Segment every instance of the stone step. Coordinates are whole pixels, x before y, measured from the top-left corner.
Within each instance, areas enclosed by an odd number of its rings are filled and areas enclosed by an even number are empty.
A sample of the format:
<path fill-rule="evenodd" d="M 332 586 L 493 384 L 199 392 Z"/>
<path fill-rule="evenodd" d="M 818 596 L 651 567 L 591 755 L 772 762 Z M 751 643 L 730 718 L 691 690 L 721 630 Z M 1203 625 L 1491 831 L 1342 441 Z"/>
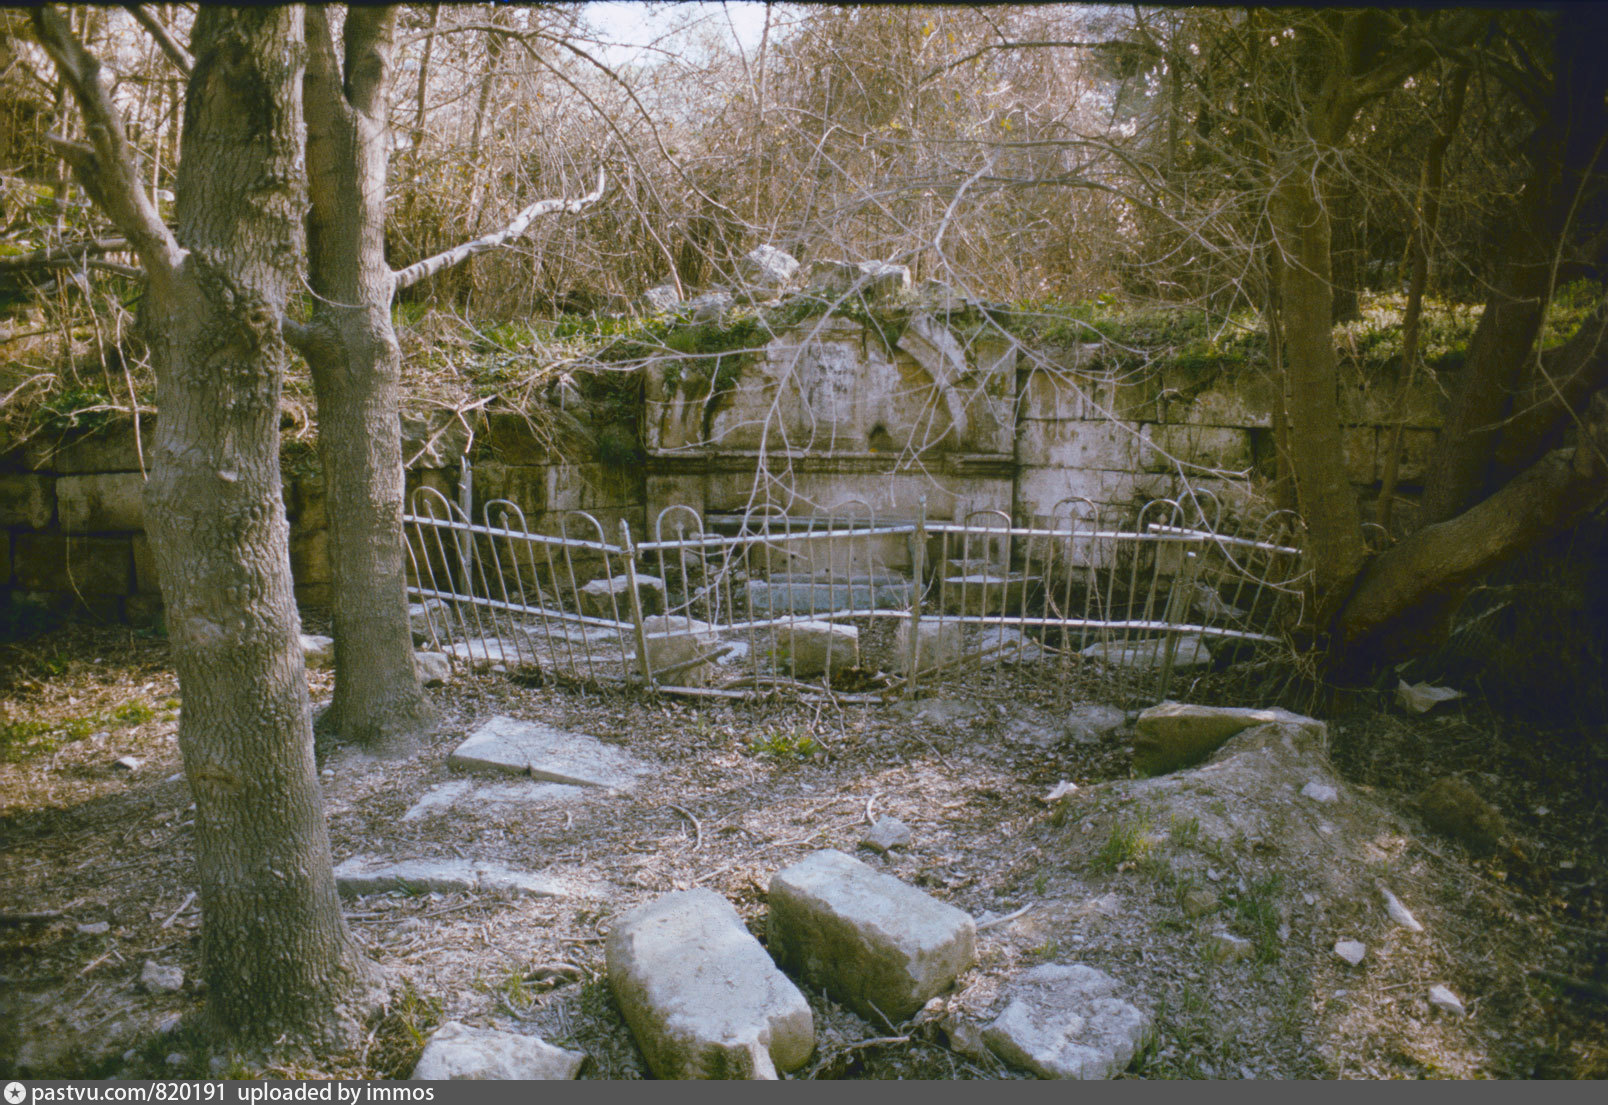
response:
<path fill-rule="evenodd" d="M 814 1019 L 805 997 L 778 969 L 724 897 L 705 888 L 672 893 L 630 911 L 614 922 L 605 946 L 609 983 L 622 1012 L 655 1077 L 668 1079 L 772 1079 L 805 1063 L 814 1049 Z"/>
<path fill-rule="evenodd" d="M 837 850 L 818 851 L 772 877 L 769 889 L 768 947 L 779 963 L 813 985 L 817 985 L 880 1028 L 905 1019 L 950 985 L 975 959 L 975 923 L 969 914 L 934 898 Z"/>

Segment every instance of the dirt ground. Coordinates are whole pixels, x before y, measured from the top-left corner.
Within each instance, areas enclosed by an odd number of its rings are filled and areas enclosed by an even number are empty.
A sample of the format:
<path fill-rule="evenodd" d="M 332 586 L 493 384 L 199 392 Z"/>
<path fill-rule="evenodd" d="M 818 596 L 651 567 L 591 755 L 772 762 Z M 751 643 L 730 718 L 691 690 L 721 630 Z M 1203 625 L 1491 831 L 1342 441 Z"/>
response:
<path fill-rule="evenodd" d="M 1328 717 L 1332 766 L 1353 791 L 1387 812 L 1378 841 L 1412 889 L 1427 932 L 1410 938 L 1370 919 L 1370 960 L 1352 969 L 1329 952 L 1336 935 L 1259 893 L 1298 882 L 1298 869 L 1273 878 L 1256 856 L 1218 853 L 1224 906 L 1204 918 L 1180 908 L 1173 868 L 1154 860 L 1193 845 L 1176 831 L 1147 862 L 1112 854 L 1117 831 L 1090 833 L 1044 797 L 1063 780 L 1088 793 L 1132 773 L 1129 728 L 1094 743 L 1035 743 L 1030 734 L 1056 729 L 1070 706 L 1102 697 L 1097 680 L 1067 685 L 1054 668 L 995 666 L 963 675 L 917 700 L 874 706 L 799 702 L 717 703 L 530 685 L 498 675 L 467 677 L 433 692 L 444 719 L 436 738 L 408 761 L 381 763 L 337 752 L 323 767 L 334 856 L 488 859 L 571 884 L 564 898 L 393 892 L 346 900 L 352 931 L 391 980 L 393 998 L 354 1053 L 296 1060 L 210 1056 L 184 1018 L 199 1009 L 199 913 L 193 897 L 189 800 L 176 745 L 178 688 L 160 639 L 80 626 L 0 650 L 0 1075 L 169 1076 L 257 1073 L 371 1078 L 407 1076 L 432 1026 L 449 1019 L 537 1034 L 589 1054 L 582 1078 L 643 1078 L 644 1066 L 603 979 L 603 940 L 613 916 L 660 893 L 701 885 L 724 894 L 762 938 L 769 876 L 820 847 L 841 848 L 989 922 L 979 937 L 979 960 L 942 1008 L 902 1025 L 869 1024 L 812 990 L 819 1048 L 800 1076 L 820 1078 L 1020 1078 L 952 1033 L 953 1016 L 985 1009 L 1006 977 L 1039 961 L 1084 961 L 1111 973 L 1155 1019 L 1155 1037 L 1128 1069 L 1131 1077 L 1608 1077 L 1608 814 L 1608 731 L 1576 725 L 1523 728 L 1462 699 L 1420 718 L 1371 695 Z M 403 814 L 430 788 L 452 780 L 447 751 L 493 713 L 539 720 L 619 743 L 658 768 L 637 790 L 544 807 L 482 806 L 404 822 Z M 1452 773 L 1500 811 L 1507 834 L 1484 855 L 1423 825 L 1417 794 Z M 883 857 L 859 847 L 870 817 L 896 815 L 914 830 L 911 848 Z M 177 994 L 146 994 L 137 982 L 145 960 L 183 967 L 187 982 Z M 1241 962 L 1210 954 L 1208 933 L 1224 928 L 1258 940 L 1258 954 Z M 1436 981 L 1460 994 L 1470 1014 L 1457 1019 L 1430 1008 L 1423 994 Z M 1362 925 L 1370 904 L 1325 902 Z M 329 673 L 310 675 L 315 702 L 329 698 Z"/>

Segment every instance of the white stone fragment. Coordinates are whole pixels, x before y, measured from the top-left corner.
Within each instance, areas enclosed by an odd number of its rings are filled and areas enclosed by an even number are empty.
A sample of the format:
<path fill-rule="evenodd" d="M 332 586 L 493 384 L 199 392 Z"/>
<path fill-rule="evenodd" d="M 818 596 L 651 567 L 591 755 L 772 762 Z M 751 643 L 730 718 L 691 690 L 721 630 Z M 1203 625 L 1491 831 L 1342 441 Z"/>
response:
<path fill-rule="evenodd" d="M 151 960 L 146 960 L 141 968 L 140 983 L 143 989 L 151 993 L 169 993 L 181 990 L 184 983 L 184 971 L 176 965 L 159 964 Z"/>
<path fill-rule="evenodd" d="M 305 667 L 309 670 L 327 669 L 333 665 L 334 660 L 333 639 L 327 636 L 302 634 L 300 640 L 304 656 Z"/>
<path fill-rule="evenodd" d="M 1352 966 L 1358 966 L 1365 956 L 1367 951 L 1366 945 L 1361 942 L 1353 940 L 1340 940 L 1335 943 L 1333 951 L 1336 956 Z"/>
<path fill-rule="evenodd" d="M 1033 968 L 1011 982 L 1008 1004 L 998 1018 L 983 1031 L 984 1040 L 1005 1061 L 1047 1079 L 1107 1079 L 1125 1069 L 1144 1039 L 1151 1020 L 1135 1006 L 1115 996 L 1116 984 L 1111 977 L 1087 965 L 1049 963 Z"/>
<path fill-rule="evenodd" d="M 1446 1012 L 1459 1017 L 1466 1015 L 1466 1009 L 1463 1003 L 1456 994 L 1444 985 L 1437 984 L 1429 988 L 1428 1000 L 1431 1005 Z"/>
<path fill-rule="evenodd" d="M 446 654 L 438 652 L 417 652 L 415 656 L 416 670 L 422 684 L 428 687 L 442 685 L 450 679 L 452 674 L 449 659 Z"/>
<path fill-rule="evenodd" d="M 1337 788 L 1331 785 L 1321 783 L 1314 780 L 1308 782 L 1301 788 L 1300 795 L 1321 803 L 1333 803 L 1338 801 L 1339 795 Z"/>
<path fill-rule="evenodd" d="M 1388 914 L 1393 921 L 1412 932 L 1422 932 L 1425 928 L 1388 888 L 1379 887 Z"/>
<path fill-rule="evenodd" d="M 449 1021 L 436 1030 L 427 1044 L 411 1076 L 415 1080 L 565 1080 L 575 1078 L 586 1056 L 551 1045 L 541 1038 L 491 1029 L 470 1027 L 456 1021 Z"/>
<path fill-rule="evenodd" d="M 869 829 L 861 843 L 877 852 L 885 854 L 895 848 L 908 848 L 912 839 L 912 833 L 908 825 L 896 818 L 888 817 L 880 817 Z"/>
<path fill-rule="evenodd" d="M 1399 679 L 1396 695 L 1398 704 L 1410 712 L 1422 714 L 1428 711 L 1441 703 L 1462 697 L 1462 692 L 1446 687 L 1433 686 L 1426 683 L 1409 684 Z"/>

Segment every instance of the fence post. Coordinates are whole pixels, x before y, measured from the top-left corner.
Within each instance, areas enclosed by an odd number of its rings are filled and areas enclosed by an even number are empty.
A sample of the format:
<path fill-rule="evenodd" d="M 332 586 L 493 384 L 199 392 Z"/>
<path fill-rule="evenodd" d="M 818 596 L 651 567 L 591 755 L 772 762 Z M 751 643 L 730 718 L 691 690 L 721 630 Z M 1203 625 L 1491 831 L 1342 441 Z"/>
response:
<path fill-rule="evenodd" d="M 644 685 L 650 689 L 654 686 L 651 658 L 648 650 L 635 565 L 636 549 L 630 537 L 628 519 L 622 518 L 620 524 L 630 599 L 630 604 Z"/>
<path fill-rule="evenodd" d="M 1178 571 L 1174 576 L 1164 617 L 1167 627 L 1163 661 L 1157 694 L 1159 700 L 1166 700 L 1169 689 L 1179 643 L 1179 633 L 1175 627 L 1185 618 L 1191 608 L 1194 584 L 1200 559 L 1196 552 L 1186 549 Z"/>
<path fill-rule="evenodd" d="M 909 640 L 907 663 L 907 681 L 910 695 L 914 696 L 917 689 L 920 655 L 920 627 L 922 596 L 924 588 L 925 556 L 927 537 L 925 522 L 926 498 L 924 494 L 919 501 L 911 554 L 913 583 L 911 592 Z"/>

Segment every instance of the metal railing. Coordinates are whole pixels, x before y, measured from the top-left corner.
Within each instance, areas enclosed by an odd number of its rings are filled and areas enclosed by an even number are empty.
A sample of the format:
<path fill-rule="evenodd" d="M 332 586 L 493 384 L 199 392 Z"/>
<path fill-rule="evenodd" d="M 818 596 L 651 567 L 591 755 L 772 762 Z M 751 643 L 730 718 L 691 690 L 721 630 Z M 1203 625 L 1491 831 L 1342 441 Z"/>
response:
<path fill-rule="evenodd" d="M 922 683 L 979 663 L 1013 663 L 1050 671 L 1063 687 L 1072 668 L 1097 670 L 1137 699 L 1164 697 L 1180 674 L 1225 669 L 1282 646 L 1279 626 L 1298 621 L 1301 590 L 1297 519 L 1282 511 L 1245 523 L 1230 521 L 1206 493 L 1146 504 L 1131 528 L 1118 527 L 1090 500 L 1064 500 L 1049 515 L 1018 524 L 1002 511 L 976 511 L 954 522 L 882 518 L 858 500 L 804 518 L 768 510 L 709 520 L 687 506 L 671 506 L 651 520 L 650 539 L 636 542 L 624 520 L 613 543 L 596 517 L 580 511 L 557 515 L 555 533 L 532 532 L 518 506 L 504 499 L 485 503 L 479 524 L 434 488 L 419 488 L 405 518 L 416 636 L 459 668 L 533 668 L 560 679 L 592 683 L 633 682 L 680 694 L 732 697 L 762 695 L 784 687 L 841 699 L 916 692 Z"/>

